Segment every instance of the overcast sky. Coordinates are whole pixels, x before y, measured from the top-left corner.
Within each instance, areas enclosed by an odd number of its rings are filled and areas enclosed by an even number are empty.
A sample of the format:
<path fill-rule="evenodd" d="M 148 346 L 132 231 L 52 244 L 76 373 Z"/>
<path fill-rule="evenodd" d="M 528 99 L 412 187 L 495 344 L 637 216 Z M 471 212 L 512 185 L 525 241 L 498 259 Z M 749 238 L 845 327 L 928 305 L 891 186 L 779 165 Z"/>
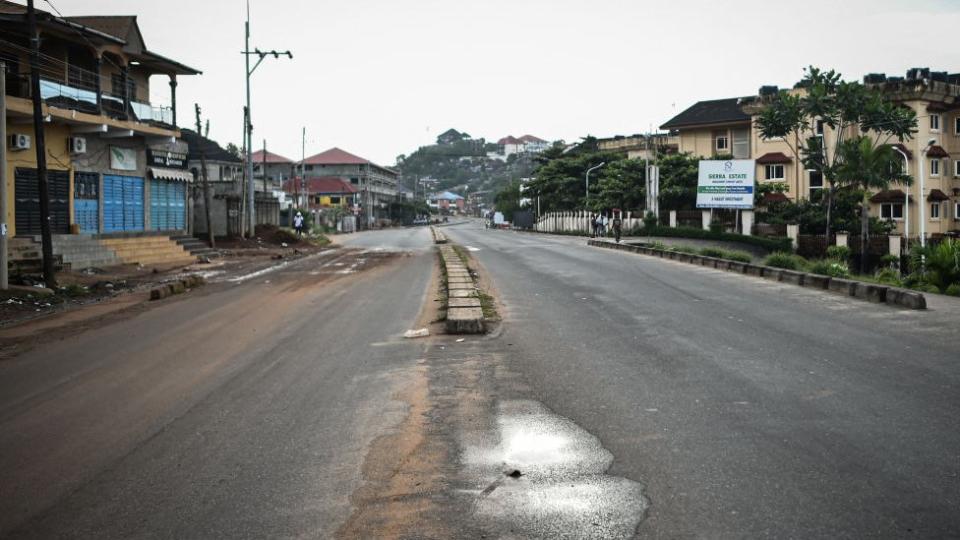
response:
<path fill-rule="evenodd" d="M 960 24 L 960 0 L 850 0 L 758 1 L 679 0 L 648 2 L 634 0 L 251 0 L 251 48 L 291 50 L 295 59 L 265 60 L 252 77 L 252 103 L 255 150 L 266 137 L 269 150 L 299 160 L 301 126 L 307 129 L 307 155 L 336 146 L 388 166 L 451 127 L 488 140 L 529 133 L 550 140 L 638 133 L 659 125 L 697 100 L 753 94 L 762 84 L 793 85 L 807 64 L 834 68 L 854 80 L 871 71 L 898 75 L 913 66 L 960 72 L 955 36 Z M 191 122 L 195 101 L 211 121 L 211 137 L 222 143 L 242 141 L 244 0 L 51 0 L 64 15 L 136 14 L 148 48 L 203 71 L 201 76 L 180 78 L 177 112 L 181 123 Z M 152 101 L 169 103 L 169 89 L 163 77 L 152 80 Z M 50 10 L 46 0 L 36 0 L 38 8 Z"/>

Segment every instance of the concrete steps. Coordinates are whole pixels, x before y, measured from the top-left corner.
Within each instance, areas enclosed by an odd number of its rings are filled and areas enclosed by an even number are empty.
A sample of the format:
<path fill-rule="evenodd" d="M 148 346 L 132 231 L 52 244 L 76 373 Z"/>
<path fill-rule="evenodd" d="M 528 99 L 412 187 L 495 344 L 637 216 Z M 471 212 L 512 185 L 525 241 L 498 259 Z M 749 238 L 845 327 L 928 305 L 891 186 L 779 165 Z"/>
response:
<path fill-rule="evenodd" d="M 182 235 L 180 236 L 171 236 L 170 238 L 183 247 L 185 251 L 196 257 L 204 257 L 210 259 L 221 256 L 218 250 L 210 248 L 208 244 L 204 241 L 192 236 Z"/>
<path fill-rule="evenodd" d="M 53 235 L 53 251 L 55 255 L 59 256 L 65 269 L 74 271 L 94 267 L 105 267 L 118 265 L 123 263 L 116 253 L 90 235 Z"/>
<path fill-rule="evenodd" d="M 191 264 L 196 262 L 196 257 L 192 255 L 174 240 L 167 236 L 142 236 L 138 237 L 108 238 L 100 238 L 99 242 L 114 252 L 124 263 L 145 265 L 164 265 Z"/>

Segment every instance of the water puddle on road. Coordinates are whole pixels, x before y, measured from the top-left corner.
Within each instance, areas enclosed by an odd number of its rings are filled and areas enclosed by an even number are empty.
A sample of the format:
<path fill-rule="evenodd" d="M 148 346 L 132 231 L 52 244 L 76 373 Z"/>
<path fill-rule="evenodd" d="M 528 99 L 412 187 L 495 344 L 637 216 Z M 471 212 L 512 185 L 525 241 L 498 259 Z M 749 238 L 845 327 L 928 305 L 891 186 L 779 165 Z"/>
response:
<path fill-rule="evenodd" d="M 497 404 L 496 434 L 473 437 L 463 445 L 462 463 L 465 477 L 477 487 L 469 492 L 476 497 L 475 513 L 485 528 L 495 532 L 501 537 L 604 538 L 632 538 L 647 506 L 640 484 L 631 480 L 604 474 L 614 460 L 612 454 L 602 446 L 597 438 L 571 421 L 555 414 L 536 401 L 508 400 Z"/>

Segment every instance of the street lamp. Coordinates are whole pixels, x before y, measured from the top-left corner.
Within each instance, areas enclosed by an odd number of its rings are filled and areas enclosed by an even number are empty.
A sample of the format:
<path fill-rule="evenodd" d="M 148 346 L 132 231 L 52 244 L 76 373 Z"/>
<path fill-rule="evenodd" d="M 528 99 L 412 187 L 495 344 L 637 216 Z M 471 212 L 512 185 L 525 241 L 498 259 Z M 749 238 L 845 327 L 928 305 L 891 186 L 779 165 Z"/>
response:
<path fill-rule="evenodd" d="M 250 101 L 250 78 L 255 70 L 266 57 L 271 55 L 275 58 L 279 58 L 282 54 L 292 60 L 292 54 L 289 50 L 280 52 L 274 50 L 261 52 L 258 48 L 251 52 L 249 48 L 250 27 L 249 0 L 247 4 L 247 19 L 245 23 L 245 49 L 243 53 L 245 57 L 246 103 L 246 112 L 244 120 L 244 125 L 246 149 L 246 162 L 248 203 L 249 235 L 253 235 L 256 221 L 255 219 L 253 167 L 252 160 L 252 131 Z M 250 65 L 250 56 L 256 54 L 259 58 L 251 69 Z"/>
<path fill-rule="evenodd" d="M 928 140 L 926 147 L 920 151 L 919 168 L 919 175 L 920 179 L 919 184 L 919 201 L 918 201 L 920 212 L 920 241 L 921 247 L 925 247 L 925 230 L 926 212 L 924 196 L 925 190 L 925 174 L 924 167 L 927 153 L 932 146 L 936 144 L 936 139 L 932 138 Z"/>
<path fill-rule="evenodd" d="M 904 236 L 909 247 L 909 234 L 910 230 L 909 223 L 909 186 L 905 186 L 904 213 Z M 908 171 L 908 157 L 906 153 L 897 146 L 891 146 L 891 148 L 897 152 L 903 157 L 904 165 L 904 172 Z M 891 218 L 892 216 L 892 209 L 891 211 Z"/>
<path fill-rule="evenodd" d="M 586 171 L 585 180 L 585 203 L 589 198 L 589 178 L 591 172 L 604 166 L 606 162 L 602 162 L 595 166 L 590 168 Z"/>

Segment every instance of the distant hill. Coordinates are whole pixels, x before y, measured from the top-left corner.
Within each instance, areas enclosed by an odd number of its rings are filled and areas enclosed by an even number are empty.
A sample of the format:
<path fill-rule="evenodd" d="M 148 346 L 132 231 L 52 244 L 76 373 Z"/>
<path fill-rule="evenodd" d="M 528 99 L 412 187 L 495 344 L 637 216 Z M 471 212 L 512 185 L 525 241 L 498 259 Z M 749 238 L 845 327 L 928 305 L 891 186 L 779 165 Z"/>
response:
<path fill-rule="evenodd" d="M 489 143 L 483 138 L 473 139 L 466 133 L 451 129 L 438 136 L 438 144 L 421 147 L 409 155 L 398 156 L 396 167 L 401 172 L 403 184 L 412 190 L 419 179 L 428 179 L 431 190 L 451 190 L 464 194 L 479 191 L 495 192 L 513 180 L 529 176 L 536 166 L 530 154 L 520 153 L 505 155 L 503 146 L 495 143 Z"/>

